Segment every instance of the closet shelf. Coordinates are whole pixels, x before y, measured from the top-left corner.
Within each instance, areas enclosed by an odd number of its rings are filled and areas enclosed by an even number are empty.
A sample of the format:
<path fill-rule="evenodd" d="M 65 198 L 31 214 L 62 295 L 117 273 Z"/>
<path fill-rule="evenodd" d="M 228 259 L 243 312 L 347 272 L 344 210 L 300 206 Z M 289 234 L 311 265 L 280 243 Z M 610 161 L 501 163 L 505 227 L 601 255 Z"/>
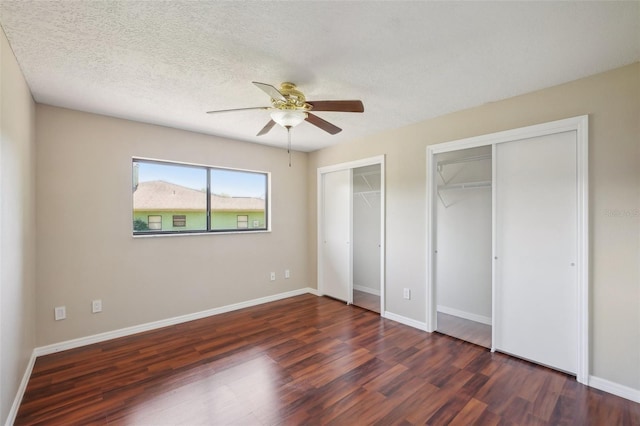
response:
<path fill-rule="evenodd" d="M 474 156 L 448 160 L 442 160 L 437 162 L 438 169 L 441 169 L 441 167 L 451 164 L 456 164 L 486 160 L 491 160 L 493 156 L 489 153 L 490 154 L 486 154 Z"/>
<path fill-rule="evenodd" d="M 491 153 L 478 155 L 437 161 L 436 165 L 436 169 L 443 183 L 436 186 L 437 194 L 445 208 L 451 206 L 444 201 L 441 191 L 470 189 L 491 187 L 492 183 L 491 180 L 466 182 L 455 183 L 451 183 L 457 174 L 456 173 L 448 179 L 445 178 L 444 172 L 445 166 L 456 164 L 461 164 L 488 160 L 491 161 L 492 157 Z"/>
<path fill-rule="evenodd" d="M 489 179 L 488 181 L 484 181 L 468 182 L 451 184 L 443 185 L 438 185 L 438 191 L 444 190 L 459 189 L 469 189 L 476 188 L 491 187 L 492 182 Z"/>

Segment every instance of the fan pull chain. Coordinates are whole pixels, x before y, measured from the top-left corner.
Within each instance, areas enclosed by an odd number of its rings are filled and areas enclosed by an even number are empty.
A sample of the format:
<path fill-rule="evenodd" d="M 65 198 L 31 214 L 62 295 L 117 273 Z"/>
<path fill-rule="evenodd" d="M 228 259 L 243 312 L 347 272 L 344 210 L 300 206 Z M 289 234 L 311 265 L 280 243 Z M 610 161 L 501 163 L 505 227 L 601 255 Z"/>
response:
<path fill-rule="evenodd" d="M 289 167 L 291 167 L 291 126 L 287 126 L 288 141 L 287 150 L 289 157 Z"/>

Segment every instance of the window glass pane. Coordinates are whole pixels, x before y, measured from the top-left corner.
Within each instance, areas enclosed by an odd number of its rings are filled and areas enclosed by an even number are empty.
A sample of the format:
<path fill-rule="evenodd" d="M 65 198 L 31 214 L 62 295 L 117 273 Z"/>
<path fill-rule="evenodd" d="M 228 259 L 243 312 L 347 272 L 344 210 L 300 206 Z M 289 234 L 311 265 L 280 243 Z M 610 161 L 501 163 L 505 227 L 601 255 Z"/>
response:
<path fill-rule="evenodd" d="M 176 227 L 185 227 L 186 225 L 186 215 L 173 215 L 173 226 Z"/>
<path fill-rule="evenodd" d="M 162 228 L 162 216 L 160 215 L 150 215 L 149 214 L 147 223 L 149 231 L 150 230 L 161 230 Z"/>
<path fill-rule="evenodd" d="M 248 228 L 248 215 L 238 215 L 237 218 L 237 228 L 241 229 Z"/>
<path fill-rule="evenodd" d="M 207 205 L 206 201 L 207 175 L 206 168 L 182 165 L 133 160 L 133 226 L 134 232 L 156 232 L 160 230 L 164 232 L 179 231 L 206 231 L 206 215 Z M 173 216 L 178 217 L 183 216 L 184 220 L 175 221 Z"/>
<path fill-rule="evenodd" d="M 267 189 L 267 175 L 262 173 L 220 169 L 211 169 L 211 230 L 230 230 L 242 228 L 267 229 L 266 205 Z M 241 225 L 238 216 L 246 216 L 246 221 Z"/>

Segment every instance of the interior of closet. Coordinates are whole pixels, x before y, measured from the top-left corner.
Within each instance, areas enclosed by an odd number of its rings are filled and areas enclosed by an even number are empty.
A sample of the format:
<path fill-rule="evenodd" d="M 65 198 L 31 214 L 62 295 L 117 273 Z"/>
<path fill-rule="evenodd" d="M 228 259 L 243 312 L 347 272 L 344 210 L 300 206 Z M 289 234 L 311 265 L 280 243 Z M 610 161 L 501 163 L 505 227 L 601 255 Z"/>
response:
<path fill-rule="evenodd" d="M 491 145 L 437 154 L 435 159 L 438 201 L 436 211 L 436 269 L 437 331 L 486 347 L 491 347 L 492 294 L 492 164 Z"/>
<path fill-rule="evenodd" d="M 381 280 L 380 273 L 380 260 L 381 188 L 381 164 L 375 164 L 353 169 L 352 179 L 353 205 L 353 304 L 375 312 L 380 312 L 380 284 Z"/>

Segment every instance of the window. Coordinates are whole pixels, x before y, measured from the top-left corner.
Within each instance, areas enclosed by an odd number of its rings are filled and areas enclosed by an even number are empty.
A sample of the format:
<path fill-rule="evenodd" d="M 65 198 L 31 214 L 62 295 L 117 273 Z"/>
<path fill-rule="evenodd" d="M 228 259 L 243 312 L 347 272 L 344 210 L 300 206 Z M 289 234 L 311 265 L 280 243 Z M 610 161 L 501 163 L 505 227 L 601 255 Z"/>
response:
<path fill-rule="evenodd" d="M 186 225 L 186 215 L 173 215 L 173 227 L 185 227 Z"/>
<path fill-rule="evenodd" d="M 267 174 L 227 169 L 211 169 L 210 173 L 211 199 L 211 230 L 248 229 L 249 220 L 259 220 L 266 225 L 266 212 Z M 238 215 L 247 216 L 242 227 Z M 266 227 L 257 229 L 265 229 Z"/>
<path fill-rule="evenodd" d="M 248 224 L 249 218 L 248 220 L 248 215 L 238 215 L 237 218 L 237 228 L 239 229 L 248 228 Z"/>
<path fill-rule="evenodd" d="M 269 173 L 204 166 L 134 158 L 132 174 L 133 180 L 133 235 L 243 231 L 268 230 L 268 207 Z M 164 227 L 162 223 L 162 216 L 166 217 Z"/>
<path fill-rule="evenodd" d="M 160 215 L 149 215 L 148 218 L 148 226 L 149 230 L 161 230 L 162 228 L 162 216 Z"/>

